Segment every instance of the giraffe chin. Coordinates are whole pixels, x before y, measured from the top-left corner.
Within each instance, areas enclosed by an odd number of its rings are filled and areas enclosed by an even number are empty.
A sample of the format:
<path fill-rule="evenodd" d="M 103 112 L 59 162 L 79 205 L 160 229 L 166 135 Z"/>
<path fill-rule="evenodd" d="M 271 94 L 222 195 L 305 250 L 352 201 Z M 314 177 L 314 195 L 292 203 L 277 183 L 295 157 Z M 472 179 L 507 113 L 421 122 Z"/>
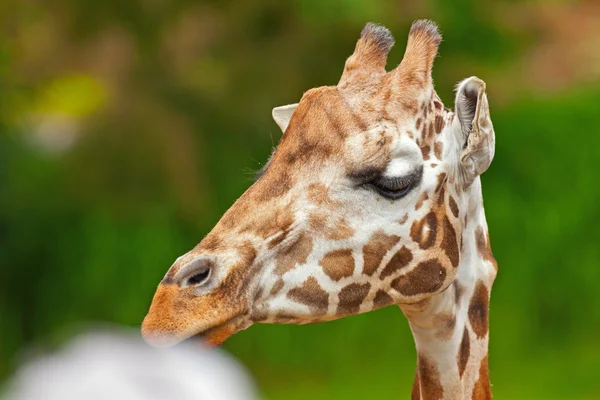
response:
<path fill-rule="evenodd" d="M 199 342 L 208 347 L 216 347 L 222 344 L 230 337 L 236 333 L 249 327 L 253 323 L 243 316 L 237 316 L 226 322 L 210 328 L 201 332 L 197 333 L 190 337 L 183 340 L 188 341 Z"/>
<path fill-rule="evenodd" d="M 142 328 L 142 335 L 145 341 L 151 346 L 161 348 L 174 346 L 182 342 L 194 342 L 203 344 L 204 346 L 213 347 L 219 346 L 227 339 L 234 334 L 248 327 L 253 323 L 243 316 L 237 316 L 222 323 L 199 332 L 190 331 L 178 333 L 174 332 L 153 332 L 146 329 Z"/>
<path fill-rule="evenodd" d="M 190 341 L 200 342 L 204 345 L 210 347 L 215 347 L 219 346 L 227 340 L 231 336 L 239 331 L 233 324 L 228 324 L 226 323 L 197 334 L 185 340 Z"/>

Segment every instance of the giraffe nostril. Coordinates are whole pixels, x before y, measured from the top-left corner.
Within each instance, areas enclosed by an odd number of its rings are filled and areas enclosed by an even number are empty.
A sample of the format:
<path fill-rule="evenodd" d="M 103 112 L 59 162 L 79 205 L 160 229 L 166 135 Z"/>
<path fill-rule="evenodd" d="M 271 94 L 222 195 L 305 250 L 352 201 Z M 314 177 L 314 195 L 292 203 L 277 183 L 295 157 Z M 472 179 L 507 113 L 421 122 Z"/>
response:
<path fill-rule="evenodd" d="M 188 286 L 197 285 L 202 283 L 206 281 L 210 274 L 210 268 L 206 267 L 205 271 L 198 272 L 193 275 L 187 279 L 186 283 Z"/>
<path fill-rule="evenodd" d="M 211 272 L 213 265 L 211 261 L 204 258 L 198 258 L 185 266 L 179 273 L 180 278 L 179 282 L 182 287 L 197 286 L 201 285 L 207 282 L 211 275 Z"/>

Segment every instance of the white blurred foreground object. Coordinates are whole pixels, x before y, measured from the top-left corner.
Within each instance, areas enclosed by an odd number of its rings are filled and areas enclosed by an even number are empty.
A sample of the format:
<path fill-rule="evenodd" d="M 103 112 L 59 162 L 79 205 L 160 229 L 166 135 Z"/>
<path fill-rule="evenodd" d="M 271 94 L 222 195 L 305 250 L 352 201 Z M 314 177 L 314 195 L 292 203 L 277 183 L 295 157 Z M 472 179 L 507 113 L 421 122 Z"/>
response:
<path fill-rule="evenodd" d="M 202 347 L 198 345 L 185 344 L 169 349 L 155 349 L 146 344 L 136 335 L 129 332 L 104 331 L 84 334 L 75 338 L 57 353 L 31 361 L 19 369 L 10 383 L 4 398 L 13 400 L 30 399 L 59 400 L 84 399 L 88 400 L 105 399 L 152 400 L 156 399 L 199 400 L 245 400 L 256 399 L 254 386 L 241 365 L 222 351 Z"/>

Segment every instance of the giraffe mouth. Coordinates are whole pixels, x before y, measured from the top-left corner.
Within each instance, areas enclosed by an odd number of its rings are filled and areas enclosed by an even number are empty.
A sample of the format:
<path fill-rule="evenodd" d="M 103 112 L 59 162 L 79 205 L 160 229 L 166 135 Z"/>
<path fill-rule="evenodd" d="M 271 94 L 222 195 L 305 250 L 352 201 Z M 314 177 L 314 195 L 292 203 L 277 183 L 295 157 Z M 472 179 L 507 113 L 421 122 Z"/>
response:
<path fill-rule="evenodd" d="M 190 341 L 199 342 L 210 347 L 220 346 L 223 342 L 234 334 L 249 327 L 252 323 L 247 317 L 246 315 L 238 315 L 224 322 L 199 332 L 194 334 L 183 341 L 187 342 Z"/>

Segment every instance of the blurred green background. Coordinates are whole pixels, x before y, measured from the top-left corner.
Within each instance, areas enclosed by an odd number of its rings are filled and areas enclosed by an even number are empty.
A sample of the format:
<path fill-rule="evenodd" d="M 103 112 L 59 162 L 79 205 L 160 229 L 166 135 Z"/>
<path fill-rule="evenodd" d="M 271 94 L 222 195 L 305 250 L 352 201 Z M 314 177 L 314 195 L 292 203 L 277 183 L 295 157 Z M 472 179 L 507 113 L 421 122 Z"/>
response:
<path fill-rule="evenodd" d="M 434 71 L 437 91 L 447 106 L 452 106 L 454 84 L 474 74 L 486 80 L 497 139 L 496 158 L 482 179 L 492 246 L 500 267 L 491 302 L 490 374 L 496 399 L 600 399 L 600 184 L 600 1 L 397 0 L 248 0 L 226 1 L 154 0 L 2 0 L 0 10 L 0 381 L 11 375 L 20 354 L 32 344 L 61 342 L 75 325 L 101 320 L 137 327 L 144 316 L 156 286 L 175 258 L 195 246 L 250 183 L 251 171 L 261 167 L 281 134 L 269 115 L 274 106 L 296 102 L 308 88 L 336 83 L 366 21 L 385 23 L 395 35 L 397 44 L 389 58 L 388 68 L 400 62 L 410 23 L 419 17 L 438 21 L 444 37 Z M 408 398 L 416 364 L 414 346 L 407 323 L 397 306 L 375 312 L 314 326 L 257 325 L 231 338 L 224 347 L 248 366 L 266 399 L 319 399 Z"/>

